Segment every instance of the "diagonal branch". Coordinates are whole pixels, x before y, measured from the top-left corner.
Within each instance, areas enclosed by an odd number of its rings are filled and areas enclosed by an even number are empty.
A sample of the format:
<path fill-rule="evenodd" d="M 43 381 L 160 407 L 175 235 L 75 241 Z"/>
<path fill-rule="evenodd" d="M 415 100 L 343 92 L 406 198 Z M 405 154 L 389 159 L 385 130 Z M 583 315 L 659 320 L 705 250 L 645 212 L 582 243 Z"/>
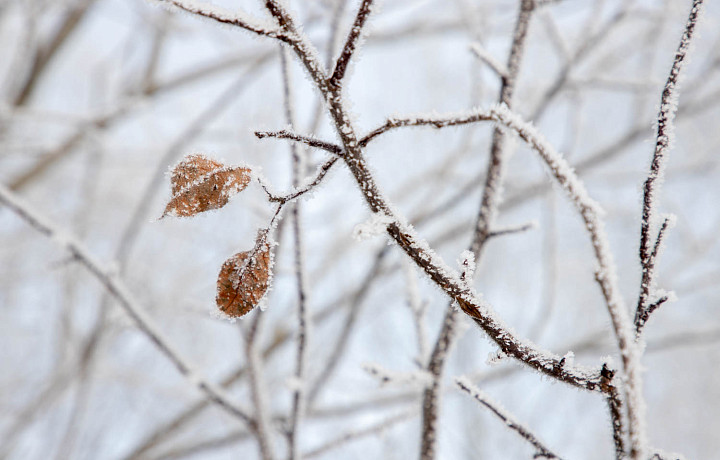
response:
<path fill-rule="evenodd" d="M 466 282 L 462 281 L 457 273 L 446 265 L 402 218 L 396 215 L 378 187 L 365 161 L 357 134 L 339 91 L 329 86 L 317 57 L 317 53 L 304 35 L 298 33 L 291 46 L 315 83 L 327 104 L 328 111 L 344 148 L 343 160 L 353 176 L 371 211 L 387 215 L 393 221 L 387 227 L 388 234 L 425 273 L 454 300 L 458 302 L 459 307 L 475 320 L 488 335 L 496 342 L 503 352 L 546 374 L 566 383 L 591 390 L 605 392 L 607 388 L 601 388 L 599 371 L 562 363 L 560 356 L 541 349 L 535 344 L 517 337 L 499 319 L 489 304 L 480 298 Z"/>
<path fill-rule="evenodd" d="M 268 138 L 287 139 L 302 143 L 312 147 L 321 149 L 329 152 L 335 155 L 342 155 L 342 148 L 335 144 L 317 139 L 310 136 L 306 136 L 292 132 L 288 130 L 281 130 L 279 131 L 256 131 L 255 136 L 260 139 Z"/>
<path fill-rule="evenodd" d="M 676 52 L 670 72 L 661 97 L 660 108 L 657 120 L 657 132 L 655 149 L 647 178 L 644 184 L 644 192 L 639 253 L 642 270 L 641 288 L 636 311 L 636 326 L 638 317 L 645 315 L 654 281 L 657 251 L 652 248 L 658 246 L 667 226 L 665 222 L 653 243 L 650 231 L 655 217 L 661 178 L 664 172 L 667 154 L 670 148 L 674 132 L 674 121 L 678 106 L 677 102 L 678 98 L 677 89 L 684 62 L 692 40 L 695 27 L 697 23 L 702 6 L 704 0 L 694 0 L 691 9 L 680 43 Z"/>
<path fill-rule="evenodd" d="M 536 449 L 536 454 L 532 457 L 534 458 L 561 459 L 555 454 L 540 441 L 529 429 L 519 422 L 505 409 L 496 402 L 490 397 L 474 385 L 466 378 L 459 378 L 454 381 L 458 387 L 486 407 L 504 423 L 507 427 L 516 432 Z"/>
<path fill-rule="evenodd" d="M 236 26 L 254 33 L 260 35 L 278 39 L 285 41 L 289 38 L 279 29 L 267 28 L 259 24 L 253 23 L 252 19 L 241 13 L 235 12 L 207 3 L 201 3 L 190 0 L 155 0 L 163 4 L 170 5 L 186 12 L 210 19 L 220 23 Z"/>
<path fill-rule="evenodd" d="M 345 75 L 347 68 L 352 57 L 355 52 L 365 24 L 371 13 L 373 0 L 363 0 L 358 11 L 354 22 L 340 55 L 337 60 L 332 74 L 328 81 L 329 86 L 333 88 L 338 88 Z"/>
<path fill-rule="evenodd" d="M 336 164 L 338 157 L 333 157 L 320 165 L 316 174 L 315 178 L 304 186 L 287 195 L 281 196 L 276 195 L 270 192 L 266 185 L 261 181 L 261 185 L 267 194 L 270 201 L 279 203 L 283 205 L 294 200 L 312 190 L 320 183 L 332 167 Z"/>
<path fill-rule="evenodd" d="M 56 242 L 69 252 L 80 263 L 103 285 L 135 323 L 139 330 L 148 337 L 164 356 L 171 361 L 180 374 L 195 385 L 208 399 L 233 416 L 248 424 L 251 429 L 255 430 L 255 421 L 247 414 L 246 410 L 230 400 L 223 391 L 196 373 L 195 368 L 176 350 L 171 346 L 169 340 L 161 333 L 159 329 L 123 283 L 111 269 L 104 268 L 102 264 L 92 256 L 87 247 L 73 238 L 68 236 L 53 223 L 48 220 L 5 186 L 0 183 L 0 201 L 39 232 Z"/>

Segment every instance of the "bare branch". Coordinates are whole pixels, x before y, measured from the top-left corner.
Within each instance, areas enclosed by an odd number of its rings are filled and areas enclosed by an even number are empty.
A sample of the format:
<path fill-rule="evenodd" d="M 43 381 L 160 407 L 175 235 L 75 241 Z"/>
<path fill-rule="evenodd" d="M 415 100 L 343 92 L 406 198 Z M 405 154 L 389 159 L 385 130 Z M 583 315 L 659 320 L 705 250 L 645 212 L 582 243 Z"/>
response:
<path fill-rule="evenodd" d="M 508 74 L 508 69 L 501 63 L 497 60 L 483 47 L 478 43 L 473 43 L 470 47 L 471 52 L 480 60 L 484 63 L 497 75 L 502 79 L 506 79 Z"/>
<path fill-rule="evenodd" d="M 338 157 L 333 157 L 319 166 L 315 178 L 304 186 L 287 195 L 281 196 L 273 194 L 262 181 L 261 184 L 267 194 L 270 201 L 279 203 L 282 205 L 291 202 L 310 191 L 320 184 L 329 171 L 334 165 L 338 161 Z"/>
<path fill-rule="evenodd" d="M 161 3 L 173 6 L 189 13 L 211 19 L 220 23 L 236 26 L 254 33 L 260 35 L 287 41 L 288 37 L 279 29 L 266 28 L 261 25 L 253 23 L 252 19 L 243 14 L 231 11 L 208 3 L 200 4 L 194 1 L 182 0 L 155 0 Z"/>
<path fill-rule="evenodd" d="M 622 401 L 617 390 L 613 389 L 607 397 L 607 401 L 610 414 L 613 431 L 613 440 L 615 447 L 616 460 L 620 460 L 624 459 L 626 454 L 625 449 L 625 440 L 624 442 L 625 431 L 623 421 Z"/>
<path fill-rule="evenodd" d="M 636 319 L 645 314 L 648 300 L 654 281 L 655 267 L 657 248 L 667 226 L 667 219 L 663 224 L 655 241 L 652 241 L 651 231 L 658 203 L 659 186 L 657 182 L 661 179 L 665 169 L 666 157 L 672 142 L 678 97 L 677 91 L 682 68 L 692 40 L 694 31 L 703 5 L 703 0 L 694 0 L 666 83 L 662 94 L 657 122 L 657 132 L 655 149 L 651 163 L 649 173 L 644 185 L 644 191 L 639 253 L 642 270 L 641 290 L 636 311 Z"/>
<path fill-rule="evenodd" d="M 281 130 L 279 131 L 256 131 L 255 134 L 259 139 L 270 138 L 287 139 L 302 143 L 311 147 L 318 148 L 329 152 L 335 155 L 342 155 L 342 148 L 335 144 L 317 139 L 310 136 L 306 136 L 292 132 L 288 130 Z"/>
<path fill-rule="evenodd" d="M 638 311 L 639 314 L 636 317 L 635 322 L 636 336 L 638 340 L 642 333 L 644 327 L 649 318 L 654 311 L 670 299 L 670 295 L 662 295 L 659 299 L 652 303 L 646 306 L 642 311 Z"/>
<path fill-rule="evenodd" d="M 509 428 L 515 431 L 535 448 L 537 452 L 533 458 L 561 459 L 555 454 L 541 442 L 538 439 L 527 427 L 516 421 L 514 417 L 510 413 L 482 391 L 471 383 L 467 378 L 458 378 L 454 381 L 458 387 L 486 407 L 504 423 Z"/>
<path fill-rule="evenodd" d="M 352 57 L 357 48 L 358 42 L 366 22 L 371 13 L 373 0 L 363 0 L 357 13 L 355 20 L 346 40 L 342 51 L 335 64 L 333 72 L 328 81 L 329 86 L 333 88 L 338 88 L 345 75 L 347 68 Z"/>
<path fill-rule="evenodd" d="M 617 284 L 616 272 L 600 213 L 599 207 L 588 195 L 584 185 L 575 174 L 562 156 L 529 124 L 523 121 L 501 104 L 486 111 L 474 110 L 463 114 L 443 117 L 423 117 L 408 119 L 391 119 L 363 139 L 369 140 L 391 129 L 400 127 L 429 125 L 438 128 L 492 120 L 512 130 L 540 155 L 553 175 L 572 200 L 581 216 L 589 233 L 599 268 L 595 275 L 606 302 L 618 343 L 628 381 L 625 388 L 628 393 L 628 410 L 631 415 L 630 425 L 642 430 L 642 410 L 639 356 L 635 353 L 632 326 Z"/>

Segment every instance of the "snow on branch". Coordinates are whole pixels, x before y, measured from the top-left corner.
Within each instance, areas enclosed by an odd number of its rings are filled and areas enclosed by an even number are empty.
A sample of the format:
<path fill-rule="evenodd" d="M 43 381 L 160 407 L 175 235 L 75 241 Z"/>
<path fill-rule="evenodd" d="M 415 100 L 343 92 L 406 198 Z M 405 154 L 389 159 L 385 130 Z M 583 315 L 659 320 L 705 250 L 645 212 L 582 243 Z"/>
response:
<path fill-rule="evenodd" d="M 342 155 L 342 148 L 335 144 L 317 139 L 310 136 L 306 136 L 292 132 L 288 130 L 281 130 L 279 131 L 256 131 L 255 136 L 260 139 L 269 138 L 287 139 L 302 143 L 312 147 L 321 149 L 329 152 L 335 155 Z"/>
<path fill-rule="evenodd" d="M 318 169 L 314 178 L 301 187 L 286 195 L 277 195 L 271 192 L 268 186 L 260 176 L 256 174 L 261 185 L 268 196 L 270 201 L 279 203 L 281 207 L 288 203 L 313 190 L 316 186 L 320 184 L 332 167 L 337 163 L 338 157 L 333 157 L 321 164 Z"/>
<path fill-rule="evenodd" d="M 256 34 L 281 39 L 286 38 L 280 29 L 270 28 L 260 24 L 254 23 L 253 19 L 241 11 L 233 11 L 207 3 L 190 0 L 154 0 L 162 5 L 169 5 L 189 13 L 211 19 L 217 22 L 240 27 Z"/>
<path fill-rule="evenodd" d="M 597 263 L 596 278 L 607 306 L 621 355 L 626 378 L 625 390 L 628 395 L 627 409 L 630 420 L 631 437 L 635 440 L 633 444 L 638 452 L 643 451 L 645 426 L 643 411 L 644 405 L 641 395 L 641 370 L 638 353 L 635 344 L 633 327 L 619 289 L 615 266 L 601 216 L 602 211 L 597 203 L 590 198 L 584 185 L 567 162 L 532 124 L 524 121 L 504 104 L 499 104 L 487 110 L 475 109 L 464 113 L 442 116 L 423 116 L 408 118 L 391 118 L 361 139 L 360 143 L 365 145 L 374 138 L 390 130 L 402 127 L 417 126 L 431 126 L 438 128 L 462 125 L 484 121 L 493 121 L 513 131 L 535 151 L 540 155 L 550 173 L 565 191 L 577 209 L 588 231 Z"/>
<path fill-rule="evenodd" d="M 472 43 L 470 47 L 471 52 L 481 61 L 487 65 L 492 71 L 502 79 L 507 78 L 508 70 L 506 66 L 500 62 L 491 54 L 479 43 Z"/>
<path fill-rule="evenodd" d="M 481 390 L 475 386 L 466 377 L 456 378 L 455 383 L 460 389 L 468 394 L 487 408 L 503 422 L 507 427 L 516 432 L 533 446 L 537 451 L 533 458 L 560 459 L 560 457 L 555 454 L 541 442 L 538 439 L 529 429 L 519 422 L 515 420 L 514 416 Z"/>
<path fill-rule="evenodd" d="M 0 201 L 35 229 L 66 250 L 96 278 L 118 302 L 121 307 L 135 323 L 139 330 L 146 335 L 165 357 L 169 359 L 180 373 L 184 377 L 201 391 L 205 397 L 233 416 L 254 427 L 256 422 L 248 415 L 246 410 L 230 400 L 225 392 L 202 377 L 195 370 L 195 366 L 190 363 L 173 347 L 154 322 L 120 279 L 114 269 L 106 267 L 91 254 L 88 248 L 72 236 L 65 233 L 31 206 L 0 183 Z"/>
<path fill-rule="evenodd" d="M 644 323 L 649 315 L 648 307 L 654 282 L 657 251 L 668 225 L 667 220 L 663 223 L 653 242 L 652 229 L 658 204 L 658 195 L 664 172 L 667 154 L 672 145 L 674 133 L 674 121 L 678 107 L 678 87 L 684 62 L 691 44 L 695 28 L 703 6 L 703 0 L 694 0 L 666 83 L 662 93 L 657 122 L 657 132 L 655 149 L 647 178 L 644 184 L 644 191 L 639 254 L 642 270 L 641 288 L 636 311 L 635 320 L 636 327 L 639 333 L 642 326 L 638 326 L 641 317 L 645 317 Z"/>
<path fill-rule="evenodd" d="M 363 0 L 357 13 L 355 20 L 346 40 L 342 51 L 335 64 L 334 70 L 328 82 L 330 87 L 337 87 L 344 77 L 350 61 L 357 48 L 364 26 L 372 11 L 373 0 Z"/>

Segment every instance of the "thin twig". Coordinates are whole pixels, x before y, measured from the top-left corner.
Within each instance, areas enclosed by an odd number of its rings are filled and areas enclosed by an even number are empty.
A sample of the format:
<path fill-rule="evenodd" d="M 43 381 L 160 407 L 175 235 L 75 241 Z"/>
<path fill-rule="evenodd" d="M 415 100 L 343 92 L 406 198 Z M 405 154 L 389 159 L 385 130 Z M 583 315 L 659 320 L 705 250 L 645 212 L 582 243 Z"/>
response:
<path fill-rule="evenodd" d="M 345 107 L 341 92 L 329 86 L 323 67 L 317 57 L 317 52 L 302 32 L 297 30 L 290 15 L 279 2 L 267 0 L 266 7 L 284 30 L 292 33 L 291 40 L 285 35 L 285 41 L 290 45 L 325 99 L 331 119 L 345 151 L 343 158 L 372 212 L 382 212 L 393 220 L 387 227 L 388 234 L 419 267 L 449 296 L 458 302 L 459 307 L 473 318 L 498 345 L 503 352 L 548 375 L 573 385 L 596 391 L 605 391 L 599 387 L 600 379 L 599 370 L 592 370 L 561 362 L 560 357 L 542 349 L 526 340 L 521 340 L 501 322 L 489 304 L 480 298 L 466 282 L 462 281 L 456 271 L 448 267 L 427 245 L 414 230 L 405 224 L 405 220 L 394 212 L 392 206 L 385 199 L 366 163 L 355 128 Z M 575 177 L 570 170 L 564 177 L 563 185 L 571 189 L 575 182 L 566 179 Z M 561 166 L 569 168 L 566 163 L 561 162 Z"/>
<path fill-rule="evenodd" d="M 373 0 L 363 0 L 358 10 L 355 20 L 346 40 L 342 51 L 336 62 L 333 72 L 328 81 L 330 87 L 337 89 L 344 78 L 347 68 L 352 57 L 355 52 L 366 22 L 370 15 L 372 8 Z"/>
<path fill-rule="evenodd" d="M 271 460 L 274 458 L 272 445 L 272 431 L 269 410 L 267 403 L 265 389 L 264 375 L 261 356 L 257 349 L 257 337 L 261 326 L 264 313 L 262 310 L 258 309 L 249 327 L 245 340 L 247 364 L 251 394 L 255 410 L 255 415 L 256 423 L 254 431 L 258 442 L 260 453 L 263 460 Z"/>
<path fill-rule="evenodd" d="M 459 378 L 454 381 L 458 387 L 486 407 L 504 423 L 509 428 L 515 431 L 535 448 L 537 452 L 533 458 L 561 459 L 542 443 L 538 439 L 527 427 L 516 421 L 514 417 L 486 394 L 474 385 L 466 378 Z"/>
<path fill-rule="evenodd" d="M 639 316 L 636 317 L 635 327 L 636 329 L 636 336 L 640 337 L 643 329 L 651 314 L 664 303 L 670 300 L 670 296 L 664 295 L 654 302 L 646 306 L 642 311 Z"/>
<path fill-rule="evenodd" d="M 512 227 L 503 228 L 495 230 L 489 232 L 486 239 L 513 234 L 522 233 L 537 227 L 537 226 L 533 221 L 528 223 Z"/>
<path fill-rule="evenodd" d="M 316 138 L 295 133 L 288 130 L 281 130 L 279 131 L 256 131 L 254 135 L 260 139 L 269 138 L 287 139 L 302 143 L 312 147 L 322 149 L 336 155 L 342 155 L 342 148 L 335 144 L 317 139 Z"/>
<path fill-rule="evenodd" d="M 338 157 L 333 157 L 321 164 L 314 178 L 304 186 L 289 194 L 281 196 L 273 194 L 264 183 L 260 182 L 271 202 L 277 202 L 282 205 L 291 202 L 312 190 L 318 185 L 320 184 L 331 168 L 335 165 L 338 160 Z"/>
<path fill-rule="evenodd" d="M 486 64 L 493 72 L 503 80 L 507 79 L 508 69 L 501 63 L 497 60 L 479 43 L 473 43 L 470 47 L 471 52 L 480 60 Z"/>
<path fill-rule="evenodd" d="M 186 12 L 211 19 L 220 23 L 236 26 L 254 33 L 260 35 L 283 40 L 287 38 L 279 29 L 273 29 L 264 27 L 258 24 L 253 24 L 252 20 L 244 15 L 236 11 L 232 11 L 207 3 L 199 3 L 192 0 L 155 0 L 161 3 L 173 6 Z"/>
<path fill-rule="evenodd" d="M 636 328 L 639 323 L 638 319 L 646 314 L 647 305 L 654 282 L 657 248 L 667 226 L 666 220 L 654 240 L 650 234 L 658 204 L 659 186 L 658 182 L 662 177 L 665 168 L 666 158 L 672 141 L 678 96 L 677 92 L 680 77 L 683 66 L 703 4 L 703 0 L 694 0 L 666 83 L 662 94 L 657 122 L 657 132 L 655 148 L 648 175 L 644 185 L 644 190 L 639 255 L 642 268 L 642 276 L 640 292 L 636 312 Z"/>

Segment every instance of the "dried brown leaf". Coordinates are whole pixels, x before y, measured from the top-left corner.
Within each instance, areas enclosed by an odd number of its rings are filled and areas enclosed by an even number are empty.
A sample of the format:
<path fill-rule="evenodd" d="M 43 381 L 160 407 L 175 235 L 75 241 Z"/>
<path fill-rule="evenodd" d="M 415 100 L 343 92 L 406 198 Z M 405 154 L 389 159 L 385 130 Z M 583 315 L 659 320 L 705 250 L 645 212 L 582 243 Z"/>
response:
<path fill-rule="evenodd" d="M 251 179 L 250 169 L 241 167 L 227 167 L 216 161 L 199 154 L 187 155 L 178 165 L 173 168 L 171 179 L 173 195 L 162 216 L 190 217 L 202 212 L 220 208 L 226 205 L 231 197 L 246 188 Z"/>
<path fill-rule="evenodd" d="M 252 310 L 260 301 L 267 291 L 271 277 L 272 259 L 271 244 L 262 232 L 258 237 L 256 244 L 252 250 L 238 253 L 226 260 L 222 267 L 218 278 L 216 302 L 221 311 L 232 317 L 240 317 Z"/>

